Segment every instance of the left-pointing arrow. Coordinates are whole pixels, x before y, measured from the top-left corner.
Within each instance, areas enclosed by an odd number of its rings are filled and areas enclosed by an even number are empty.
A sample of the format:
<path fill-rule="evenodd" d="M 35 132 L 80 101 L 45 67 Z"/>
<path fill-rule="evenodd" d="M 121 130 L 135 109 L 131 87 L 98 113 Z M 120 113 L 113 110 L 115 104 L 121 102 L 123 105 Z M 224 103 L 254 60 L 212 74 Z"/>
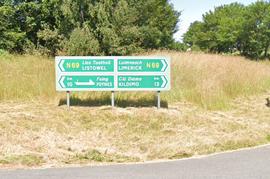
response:
<path fill-rule="evenodd" d="M 59 81 L 59 83 L 62 88 L 66 88 L 65 84 L 64 83 L 65 78 L 66 77 L 62 76 Z"/>
<path fill-rule="evenodd" d="M 64 64 L 65 60 L 61 60 L 59 64 L 59 67 L 62 72 L 65 72 Z"/>

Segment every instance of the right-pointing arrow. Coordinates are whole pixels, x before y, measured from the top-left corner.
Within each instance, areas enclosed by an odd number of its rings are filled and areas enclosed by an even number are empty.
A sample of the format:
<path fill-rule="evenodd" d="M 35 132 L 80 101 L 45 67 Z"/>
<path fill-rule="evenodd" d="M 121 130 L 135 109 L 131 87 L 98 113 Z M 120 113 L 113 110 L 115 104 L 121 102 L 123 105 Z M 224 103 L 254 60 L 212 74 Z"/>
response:
<path fill-rule="evenodd" d="M 162 88 L 166 88 L 165 87 L 167 84 L 167 80 L 165 76 L 161 76 L 163 82 L 161 86 Z"/>
<path fill-rule="evenodd" d="M 59 83 L 62 88 L 66 88 L 65 84 L 64 83 L 65 78 L 66 77 L 62 76 L 59 81 Z"/>
<path fill-rule="evenodd" d="M 166 62 L 166 60 L 162 59 L 161 61 L 163 66 L 161 70 L 163 73 L 165 71 L 168 65 Z"/>
<path fill-rule="evenodd" d="M 87 81 L 89 82 L 76 82 L 74 83 L 78 86 L 94 86 L 95 84 L 96 83 L 91 80 Z"/>

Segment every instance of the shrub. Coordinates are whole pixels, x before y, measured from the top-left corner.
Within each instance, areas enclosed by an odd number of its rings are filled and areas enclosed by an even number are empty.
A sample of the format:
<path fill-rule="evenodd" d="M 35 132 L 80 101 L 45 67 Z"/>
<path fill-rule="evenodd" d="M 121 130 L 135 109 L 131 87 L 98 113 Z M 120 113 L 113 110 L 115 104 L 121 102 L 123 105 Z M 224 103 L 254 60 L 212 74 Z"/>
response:
<path fill-rule="evenodd" d="M 83 56 L 100 54 L 100 48 L 99 43 L 98 41 L 90 30 L 86 27 L 82 28 L 76 28 L 71 34 L 70 38 L 66 44 L 67 51 L 69 55 L 78 55 Z"/>

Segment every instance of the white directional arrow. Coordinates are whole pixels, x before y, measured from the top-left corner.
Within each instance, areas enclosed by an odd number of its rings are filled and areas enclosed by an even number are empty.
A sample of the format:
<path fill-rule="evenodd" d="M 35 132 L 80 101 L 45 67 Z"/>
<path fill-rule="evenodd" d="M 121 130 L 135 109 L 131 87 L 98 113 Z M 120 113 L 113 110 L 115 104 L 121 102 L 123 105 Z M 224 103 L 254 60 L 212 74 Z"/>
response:
<path fill-rule="evenodd" d="M 59 68 L 60 68 L 62 72 L 65 72 L 64 65 L 65 60 L 61 60 L 59 64 Z"/>
<path fill-rule="evenodd" d="M 162 59 L 161 61 L 163 65 L 162 69 L 161 70 L 163 73 L 167 67 L 167 62 L 166 64 L 165 60 Z"/>
<path fill-rule="evenodd" d="M 90 82 L 76 82 L 74 83 L 78 86 L 93 86 L 96 84 L 91 80 L 88 81 Z"/>
<path fill-rule="evenodd" d="M 161 76 L 163 82 L 161 86 L 163 89 L 165 87 L 167 83 L 167 79 L 163 76 Z"/>
<path fill-rule="evenodd" d="M 62 76 L 59 82 L 62 88 L 66 88 L 65 84 L 64 83 L 65 78 L 66 77 Z"/>

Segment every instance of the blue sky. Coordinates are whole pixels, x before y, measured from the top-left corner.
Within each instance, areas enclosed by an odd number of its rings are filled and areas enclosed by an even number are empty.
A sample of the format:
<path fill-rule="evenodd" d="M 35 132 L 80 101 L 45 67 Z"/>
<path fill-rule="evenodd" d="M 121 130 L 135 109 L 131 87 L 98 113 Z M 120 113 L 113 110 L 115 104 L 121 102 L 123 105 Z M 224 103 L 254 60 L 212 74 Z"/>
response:
<path fill-rule="evenodd" d="M 229 4 L 233 2 L 238 2 L 246 5 L 257 1 L 255 0 L 171 0 L 171 3 L 173 3 L 175 9 L 179 11 L 182 11 L 182 14 L 180 18 L 179 28 L 179 32 L 174 35 L 177 40 L 181 40 L 182 38 L 181 36 L 186 32 L 190 24 L 191 23 L 197 20 L 201 20 L 204 13 L 214 9 L 214 7 L 216 7 L 225 4 Z"/>

